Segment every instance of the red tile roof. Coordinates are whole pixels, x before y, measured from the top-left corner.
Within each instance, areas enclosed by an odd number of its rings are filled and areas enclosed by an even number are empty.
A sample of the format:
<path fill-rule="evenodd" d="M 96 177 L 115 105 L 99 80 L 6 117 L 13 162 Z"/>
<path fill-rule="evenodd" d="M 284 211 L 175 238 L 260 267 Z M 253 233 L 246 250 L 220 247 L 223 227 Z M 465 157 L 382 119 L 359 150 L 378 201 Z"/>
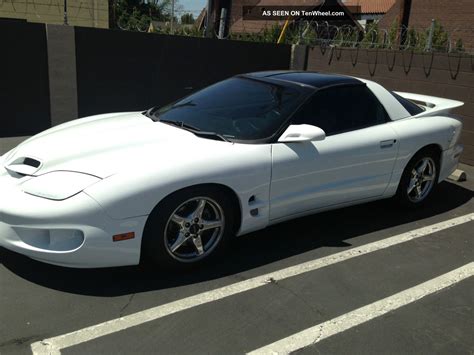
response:
<path fill-rule="evenodd" d="M 360 13 L 365 14 L 384 14 L 395 4 L 396 0 L 343 0 L 342 2 L 347 6 L 360 6 Z"/>

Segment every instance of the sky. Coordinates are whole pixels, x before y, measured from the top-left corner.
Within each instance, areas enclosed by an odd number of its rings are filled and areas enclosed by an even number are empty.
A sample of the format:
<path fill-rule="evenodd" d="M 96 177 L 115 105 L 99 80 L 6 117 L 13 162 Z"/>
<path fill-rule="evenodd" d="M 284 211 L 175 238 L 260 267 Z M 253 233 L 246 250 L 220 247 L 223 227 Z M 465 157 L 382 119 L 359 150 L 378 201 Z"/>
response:
<path fill-rule="evenodd" d="M 192 13 L 194 16 L 196 18 L 204 7 L 206 6 L 207 2 L 207 0 L 177 0 L 178 3 L 182 6 L 184 11 L 187 12 Z"/>

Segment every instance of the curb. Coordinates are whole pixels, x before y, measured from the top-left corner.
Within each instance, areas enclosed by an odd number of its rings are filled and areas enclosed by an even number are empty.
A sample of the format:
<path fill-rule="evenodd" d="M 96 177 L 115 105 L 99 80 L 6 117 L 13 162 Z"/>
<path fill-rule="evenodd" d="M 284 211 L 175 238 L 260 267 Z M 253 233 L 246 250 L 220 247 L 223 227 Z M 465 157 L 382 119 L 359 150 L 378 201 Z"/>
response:
<path fill-rule="evenodd" d="M 462 182 L 467 180 L 467 176 L 464 170 L 457 169 L 447 178 L 450 180 L 457 182 Z"/>

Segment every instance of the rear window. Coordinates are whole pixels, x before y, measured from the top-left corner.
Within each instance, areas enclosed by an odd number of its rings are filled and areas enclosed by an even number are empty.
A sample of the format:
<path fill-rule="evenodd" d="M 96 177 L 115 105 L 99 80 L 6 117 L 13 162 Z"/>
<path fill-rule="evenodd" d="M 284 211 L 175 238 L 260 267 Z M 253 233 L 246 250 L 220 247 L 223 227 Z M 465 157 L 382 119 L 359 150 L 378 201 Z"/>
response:
<path fill-rule="evenodd" d="M 391 93 L 403 106 L 412 116 L 420 113 L 424 111 L 424 109 L 418 105 L 406 99 L 392 91 Z"/>

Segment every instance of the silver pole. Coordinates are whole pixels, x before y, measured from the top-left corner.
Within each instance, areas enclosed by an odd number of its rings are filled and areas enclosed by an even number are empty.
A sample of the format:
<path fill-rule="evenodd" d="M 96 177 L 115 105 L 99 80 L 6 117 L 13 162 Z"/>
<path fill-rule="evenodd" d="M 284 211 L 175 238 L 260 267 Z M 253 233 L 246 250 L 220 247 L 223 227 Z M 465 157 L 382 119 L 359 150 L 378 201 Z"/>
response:
<path fill-rule="evenodd" d="M 223 39 L 224 37 L 226 21 L 227 10 L 226 8 L 222 8 L 221 11 L 219 27 L 219 31 L 218 36 L 219 39 Z"/>
<path fill-rule="evenodd" d="M 432 19 L 429 33 L 426 47 L 426 51 L 431 51 L 432 49 L 433 35 L 434 33 L 435 21 L 436 20 Z"/>

